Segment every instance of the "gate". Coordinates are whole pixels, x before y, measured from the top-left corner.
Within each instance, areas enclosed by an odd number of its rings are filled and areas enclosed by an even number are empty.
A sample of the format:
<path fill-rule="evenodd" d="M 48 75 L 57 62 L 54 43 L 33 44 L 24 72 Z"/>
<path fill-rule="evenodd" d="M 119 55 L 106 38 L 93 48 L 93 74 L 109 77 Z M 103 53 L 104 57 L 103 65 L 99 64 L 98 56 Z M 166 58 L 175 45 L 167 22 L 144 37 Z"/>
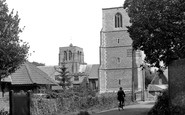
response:
<path fill-rule="evenodd" d="M 10 91 L 9 96 L 10 102 L 9 100 L 10 106 L 10 115 L 30 115 L 30 98 L 31 100 L 30 95 L 30 91 L 26 92 L 15 93 L 12 91 Z"/>

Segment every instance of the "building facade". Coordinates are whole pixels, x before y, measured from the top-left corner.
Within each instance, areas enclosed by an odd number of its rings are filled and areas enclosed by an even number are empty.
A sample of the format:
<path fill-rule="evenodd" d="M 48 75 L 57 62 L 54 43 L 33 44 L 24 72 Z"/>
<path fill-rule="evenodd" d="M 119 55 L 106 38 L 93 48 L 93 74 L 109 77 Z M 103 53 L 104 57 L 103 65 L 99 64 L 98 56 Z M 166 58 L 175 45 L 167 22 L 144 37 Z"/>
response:
<path fill-rule="evenodd" d="M 59 50 L 59 64 L 58 64 L 60 67 L 62 63 L 64 63 L 68 69 L 69 72 L 73 74 L 74 73 L 78 73 L 79 67 L 81 65 L 87 64 L 84 61 L 84 53 L 82 48 L 75 46 L 74 47 L 71 43 L 69 46 L 65 47 L 60 47 Z"/>
<path fill-rule="evenodd" d="M 62 66 L 60 65 L 65 64 L 65 67 L 67 67 L 67 71 L 69 71 L 69 75 L 71 76 L 71 79 L 73 86 L 79 86 L 82 82 L 86 82 L 89 83 L 90 87 L 93 89 L 97 90 L 98 88 L 98 74 L 99 64 L 94 64 L 90 65 L 84 62 L 84 55 L 83 48 L 78 47 L 71 44 L 69 46 L 65 47 L 60 47 L 59 50 L 59 64 L 57 65 Z"/>
<path fill-rule="evenodd" d="M 106 8 L 102 9 L 102 25 L 102 29 L 100 33 L 100 58 L 99 79 L 99 87 L 100 93 L 107 92 L 118 91 L 119 87 L 123 87 L 124 90 L 131 90 L 132 86 L 132 81 L 134 81 L 134 85 L 135 89 L 139 89 L 141 88 L 142 76 L 142 71 L 140 67 L 140 65 L 142 62 L 142 55 L 140 51 L 135 51 L 132 55 L 132 41 L 128 34 L 126 26 L 130 26 L 129 19 L 129 18 L 126 12 L 123 8 L 124 7 L 115 7 L 113 8 Z M 134 80 L 132 80 L 132 74 L 134 74 Z"/>

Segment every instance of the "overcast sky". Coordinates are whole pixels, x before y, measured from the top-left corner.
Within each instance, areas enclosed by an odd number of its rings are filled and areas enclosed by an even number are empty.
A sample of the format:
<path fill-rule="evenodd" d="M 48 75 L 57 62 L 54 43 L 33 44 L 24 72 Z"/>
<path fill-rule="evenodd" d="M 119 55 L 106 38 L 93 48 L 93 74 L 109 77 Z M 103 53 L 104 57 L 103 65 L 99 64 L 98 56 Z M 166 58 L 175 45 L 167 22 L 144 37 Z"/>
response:
<path fill-rule="evenodd" d="M 58 61 L 59 47 L 63 47 L 67 46 L 71 43 L 76 46 L 83 48 L 84 54 L 85 62 L 89 64 L 99 64 L 99 57 L 100 35 L 100 31 L 102 27 L 102 8 L 105 8 L 122 6 L 125 0 L 5 0 L 8 4 L 10 11 L 12 8 L 19 13 L 19 17 L 21 18 L 20 27 L 25 26 L 25 30 L 20 35 L 20 39 L 29 43 L 30 47 L 30 52 L 32 55 L 28 58 L 30 62 L 35 61 L 40 63 L 44 63 L 47 65 L 57 65 Z"/>

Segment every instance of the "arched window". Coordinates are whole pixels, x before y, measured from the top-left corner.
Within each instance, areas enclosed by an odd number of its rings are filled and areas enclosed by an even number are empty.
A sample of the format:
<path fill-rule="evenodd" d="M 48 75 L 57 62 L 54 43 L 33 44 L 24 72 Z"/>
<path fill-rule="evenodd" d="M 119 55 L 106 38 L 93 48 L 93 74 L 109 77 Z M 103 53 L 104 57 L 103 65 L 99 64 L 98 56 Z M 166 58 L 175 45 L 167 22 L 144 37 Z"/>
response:
<path fill-rule="evenodd" d="M 119 28 L 122 27 L 122 15 L 120 13 L 116 13 L 115 18 L 115 28 Z"/>
<path fill-rule="evenodd" d="M 72 58 L 72 53 L 73 52 L 69 51 L 69 60 L 73 59 Z"/>
<path fill-rule="evenodd" d="M 121 80 L 119 78 L 119 85 L 121 85 Z"/>
<path fill-rule="evenodd" d="M 80 52 L 80 63 L 82 59 L 81 60 L 82 56 L 82 52 Z"/>
<path fill-rule="evenodd" d="M 64 51 L 64 60 L 67 60 L 67 53 L 68 52 Z"/>
<path fill-rule="evenodd" d="M 80 52 L 78 50 L 78 60 L 80 60 Z"/>
<path fill-rule="evenodd" d="M 120 58 L 118 56 L 117 61 L 118 62 L 120 63 Z"/>

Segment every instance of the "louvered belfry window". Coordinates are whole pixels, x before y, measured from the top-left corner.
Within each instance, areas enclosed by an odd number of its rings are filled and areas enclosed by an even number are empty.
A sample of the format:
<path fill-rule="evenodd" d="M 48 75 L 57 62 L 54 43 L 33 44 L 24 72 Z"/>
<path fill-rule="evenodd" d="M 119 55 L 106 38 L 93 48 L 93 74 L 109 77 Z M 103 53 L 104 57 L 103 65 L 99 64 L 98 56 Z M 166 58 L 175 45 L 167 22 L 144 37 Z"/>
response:
<path fill-rule="evenodd" d="M 122 27 L 122 15 L 120 13 L 116 13 L 115 18 L 115 28 L 119 28 Z"/>

